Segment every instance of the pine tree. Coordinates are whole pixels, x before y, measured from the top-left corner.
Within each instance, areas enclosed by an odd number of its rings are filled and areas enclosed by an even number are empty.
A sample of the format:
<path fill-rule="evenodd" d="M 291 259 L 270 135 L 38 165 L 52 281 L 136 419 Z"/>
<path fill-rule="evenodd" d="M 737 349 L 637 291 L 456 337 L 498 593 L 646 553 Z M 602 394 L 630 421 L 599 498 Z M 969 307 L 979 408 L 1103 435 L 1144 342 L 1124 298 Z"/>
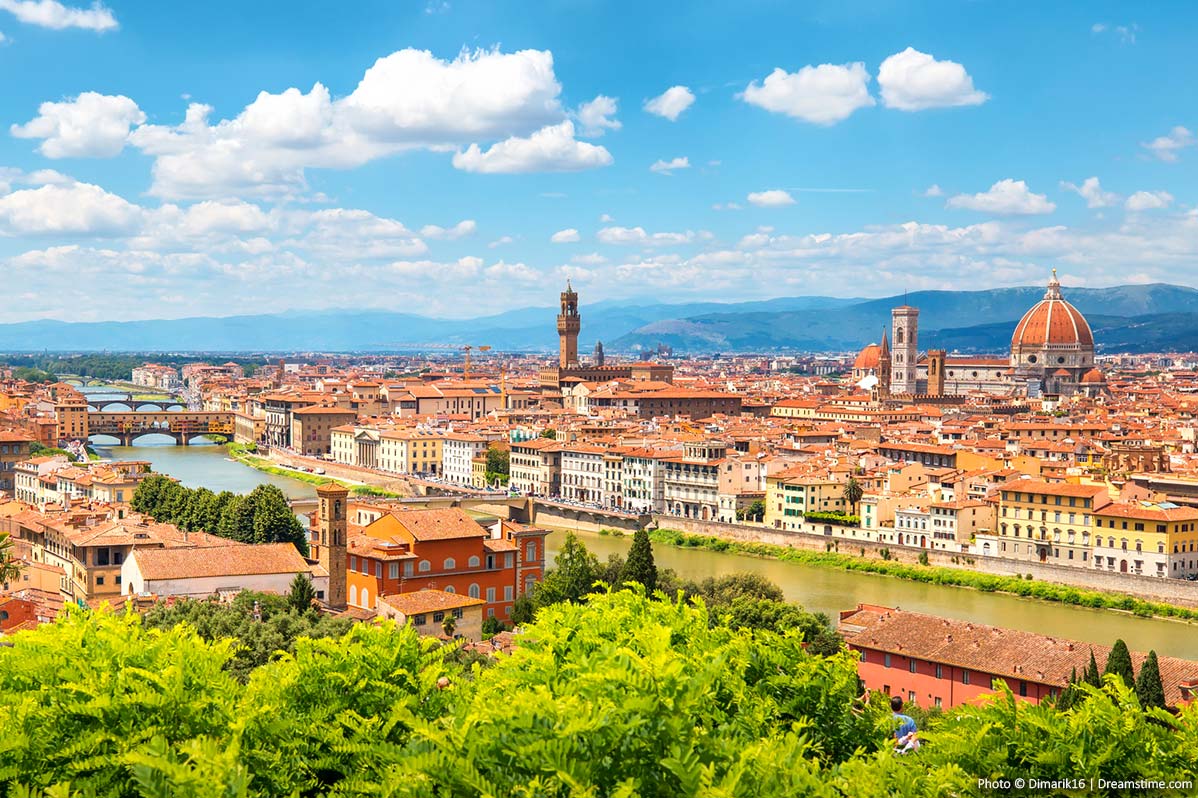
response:
<path fill-rule="evenodd" d="M 643 585 L 647 593 L 651 593 L 656 589 L 657 579 L 657 571 L 650 541 L 647 530 L 642 528 L 635 532 L 628 556 L 621 573 L 621 583 L 634 582 Z"/>
<path fill-rule="evenodd" d="M 290 589 L 287 598 L 288 603 L 298 614 L 304 614 L 312 609 L 312 603 L 316 596 L 310 577 L 302 573 L 297 573 L 290 585 Z"/>
<path fill-rule="evenodd" d="M 1165 708 L 1165 702 L 1162 678 L 1160 674 L 1158 658 L 1154 650 L 1151 650 L 1141 667 L 1139 676 L 1135 685 L 1136 694 L 1142 707 L 1146 709 L 1152 707 Z"/>
<path fill-rule="evenodd" d="M 1102 680 L 1100 672 L 1098 668 L 1093 650 L 1091 649 L 1090 661 L 1085 672 L 1084 682 L 1097 687 L 1102 687 Z"/>
<path fill-rule="evenodd" d="M 1078 703 L 1079 695 L 1077 688 L 1078 680 L 1078 676 L 1076 667 L 1074 667 L 1068 684 L 1063 692 L 1061 693 L 1056 705 L 1059 710 L 1064 711 L 1070 709 Z"/>
<path fill-rule="evenodd" d="M 1118 639 L 1113 646 L 1102 675 L 1117 674 L 1130 689 L 1135 687 L 1134 669 L 1128 649 L 1123 639 Z"/>

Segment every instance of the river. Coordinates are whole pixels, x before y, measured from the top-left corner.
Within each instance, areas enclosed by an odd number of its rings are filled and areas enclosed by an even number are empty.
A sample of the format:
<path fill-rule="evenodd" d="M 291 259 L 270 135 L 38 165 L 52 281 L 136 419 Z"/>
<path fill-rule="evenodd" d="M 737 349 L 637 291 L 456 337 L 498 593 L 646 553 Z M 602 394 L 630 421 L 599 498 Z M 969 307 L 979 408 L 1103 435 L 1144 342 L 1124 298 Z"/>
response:
<path fill-rule="evenodd" d="M 1174 621 L 1143 618 L 1107 610 L 1099 610 L 956 587 L 906 581 L 891 577 L 699 549 L 687 549 L 659 544 L 654 546 L 654 559 L 659 568 L 671 568 L 683 579 L 694 580 L 740 571 L 759 573 L 780 586 L 787 599 L 836 620 L 840 611 L 853 608 L 859 603 L 872 603 L 992 625 L 1010 627 L 1058 637 L 1110 645 L 1121 637 L 1134 652 L 1155 649 L 1159 654 L 1198 660 L 1198 625 Z M 603 562 L 613 553 L 626 554 L 632 538 L 577 532 L 578 538 Z M 557 529 L 549 536 L 549 555 L 554 556 L 566 532 Z"/>
<path fill-rule="evenodd" d="M 835 619 L 840 611 L 852 608 L 862 601 L 1084 641 L 1108 644 L 1121 637 L 1134 650 L 1156 649 L 1157 653 L 1198 660 L 1198 625 L 1163 620 L 1139 618 L 1107 610 L 1091 609 L 947 586 L 904 581 L 890 577 L 703 550 L 658 545 L 653 549 L 658 566 L 675 570 L 681 578 L 695 580 L 740 571 L 758 572 L 780 586 L 787 599 Z M 314 496 L 314 487 L 304 482 L 261 472 L 227 458 L 223 447 L 199 442 L 187 447 L 175 446 L 170 438 L 144 437 L 133 447 L 92 445 L 103 458 L 149 461 L 155 470 L 173 476 L 186 486 L 246 493 L 263 482 L 279 486 L 291 499 Z M 601 559 L 626 551 L 631 539 L 580 532 L 578 537 Z M 554 555 L 565 533 L 559 530 L 549 535 L 550 556 Z"/>

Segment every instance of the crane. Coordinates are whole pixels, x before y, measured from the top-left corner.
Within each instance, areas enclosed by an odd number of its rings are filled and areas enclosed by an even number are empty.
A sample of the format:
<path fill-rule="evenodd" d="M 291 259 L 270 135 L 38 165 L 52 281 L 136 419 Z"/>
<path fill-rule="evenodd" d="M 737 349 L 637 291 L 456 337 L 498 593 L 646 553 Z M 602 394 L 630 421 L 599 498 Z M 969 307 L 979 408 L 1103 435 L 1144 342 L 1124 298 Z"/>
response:
<path fill-rule="evenodd" d="M 465 358 L 463 376 L 465 380 L 469 380 L 470 376 L 471 358 L 471 354 L 472 350 L 477 349 L 480 353 L 490 351 L 492 347 L 488 345 L 477 346 L 471 345 L 465 345 L 460 348 L 465 352 Z"/>

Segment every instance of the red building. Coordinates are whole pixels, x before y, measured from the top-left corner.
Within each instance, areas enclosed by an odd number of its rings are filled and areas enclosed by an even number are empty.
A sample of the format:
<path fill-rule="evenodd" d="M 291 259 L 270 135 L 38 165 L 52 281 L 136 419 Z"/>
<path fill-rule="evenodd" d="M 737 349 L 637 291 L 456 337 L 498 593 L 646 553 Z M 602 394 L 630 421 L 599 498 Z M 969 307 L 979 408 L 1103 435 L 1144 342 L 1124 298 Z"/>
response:
<path fill-rule="evenodd" d="M 1101 669 L 1110 653 L 1110 647 L 861 603 L 856 609 L 840 613 L 840 631 L 850 649 L 859 653 L 858 673 L 866 688 L 897 696 L 924 707 L 952 708 L 992 693 L 994 680 L 1003 680 L 1015 695 L 1034 702 L 1056 695 L 1066 687 L 1074 671 L 1081 676 L 1089 664 L 1091 651 Z M 1198 662 L 1162 656 L 1158 658 L 1167 706 L 1176 706 L 1198 698 Z M 1133 664 L 1137 674 L 1147 654 L 1131 652 Z"/>
<path fill-rule="evenodd" d="M 373 613 L 378 597 L 429 589 L 457 593 L 485 601 L 482 618 L 493 617 L 509 623 L 513 601 L 530 590 L 544 575 L 546 530 L 497 519 L 485 527 L 459 508 L 382 511 L 351 506 L 351 516 L 366 512 L 363 525 L 351 526 L 348 539 L 346 571 L 346 598 L 349 608 Z M 313 559 L 319 557 L 320 542 L 314 537 L 311 543 Z"/>

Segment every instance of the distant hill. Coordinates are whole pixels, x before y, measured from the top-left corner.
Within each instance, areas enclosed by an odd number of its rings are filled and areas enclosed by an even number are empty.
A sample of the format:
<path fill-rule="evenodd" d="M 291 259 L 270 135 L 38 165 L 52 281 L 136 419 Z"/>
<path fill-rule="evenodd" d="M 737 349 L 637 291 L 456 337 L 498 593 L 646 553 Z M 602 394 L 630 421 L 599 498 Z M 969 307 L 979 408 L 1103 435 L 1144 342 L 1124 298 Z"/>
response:
<path fill-rule="evenodd" d="M 429 345 L 487 344 L 508 350 L 538 350 L 556 348 L 555 307 L 521 308 L 494 315 L 459 320 L 437 319 L 417 315 L 368 310 L 294 311 L 277 314 L 118 322 L 67 322 L 43 320 L 0 325 L 0 351 L 17 352 L 40 351 L 385 351 Z M 825 297 L 797 297 L 740 303 L 637 304 L 605 302 L 582 306 L 583 329 L 579 345 L 588 352 L 597 340 L 610 341 L 630 331 L 663 319 L 715 313 L 728 310 L 788 313 L 850 305 L 862 300 Z"/>
<path fill-rule="evenodd" d="M 1044 288 L 1023 287 L 977 291 L 925 291 L 830 308 L 819 308 L 801 312 L 724 312 L 655 321 L 611 342 L 611 350 L 650 348 L 664 342 L 678 351 L 768 351 L 772 350 L 847 351 L 880 340 L 882 331 L 890 326 L 890 309 L 905 302 L 920 308 L 920 347 L 935 346 L 972 352 L 1008 350 L 1011 333 L 1020 316 L 1043 296 Z M 1193 317 L 1198 310 L 1198 289 L 1155 283 L 1099 289 L 1065 288 L 1065 296 L 1090 319 L 1098 342 L 1107 351 L 1154 351 L 1192 348 L 1180 345 L 1185 336 L 1198 334 Z M 975 324 L 980 319 L 989 319 L 985 325 Z"/>

